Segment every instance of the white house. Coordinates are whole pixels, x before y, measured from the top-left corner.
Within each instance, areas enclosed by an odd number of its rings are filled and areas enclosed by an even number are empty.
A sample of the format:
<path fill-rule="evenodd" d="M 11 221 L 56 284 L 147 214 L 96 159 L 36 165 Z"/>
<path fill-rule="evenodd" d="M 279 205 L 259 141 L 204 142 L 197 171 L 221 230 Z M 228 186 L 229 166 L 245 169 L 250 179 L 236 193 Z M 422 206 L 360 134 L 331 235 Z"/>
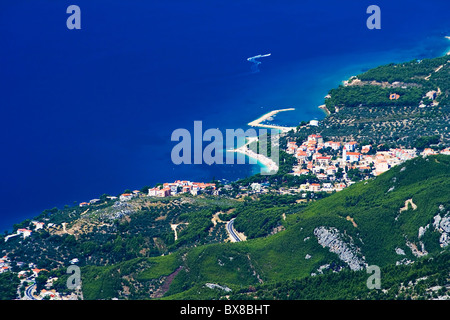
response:
<path fill-rule="evenodd" d="M 353 162 L 357 162 L 361 160 L 361 154 L 357 152 L 347 152 L 346 155 L 346 161 Z"/>
<path fill-rule="evenodd" d="M 24 239 L 29 236 L 31 235 L 32 231 L 28 229 L 22 228 L 17 230 L 17 234 L 22 234 Z"/>
<path fill-rule="evenodd" d="M 326 173 L 329 175 L 333 175 L 337 173 L 337 168 L 334 166 L 329 166 L 328 168 L 327 166 Z"/>
<path fill-rule="evenodd" d="M 156 193 L 156 196 L 159 197 L 166 197 L 170 195 L 170 189 L 169 187 L 165 187 L 167 188 L 158 189 Z"/>
<path fill-rule="evenodd" d="M 317 158 L 315 159 L 318 164 L 322 166 L 328 166 L 329 162 L 330 162 L 331 158 L 330 156 L 317 156 L 319 157 L 315 157 Z"/>
<path fill-rule="evenodd" d="M 318 143 L 323 143 L 323 137 L 321 135 L 311 134 L 313 135 L 309 135 L 307 138 L 308 141 L 316 141 Z"/>
<path fill-rule="evenodd" d="M 2 273 L 6 272 L 10 270 L 10 267 L 8 266 L 4 266 L 0 267 L 0 273 Z"/>
<path fill-rule="evenodd" d="M 334 150 L 338 150 L 342 147 L 341 146 L 340 142 L 328 141 L 326 143 L 325 141 L 324 147 L 327 148 L 332 148 Z"/>
<path fill-rule="evenodd" d="M 38 230 L 43 228 L 44 227 L 44 223 L 42 222 L 32 221 L 32 223 L 35 227 L 35 230 Z"/>
<path fill-rule="evenodd" d="M 352 141 L 350 142 L 346 142 L 344 145 L 345 149 L 348 151 L 355 151 L 358 145 L 356 141 Z"/>
<path fill-rule="evenodd" d="M 317 173 L 317 178 L 320 180 L 326 180 L 328 177 L 326 174 L 320 173 L 318 175 Z"/>
<path fill-rule="evenodd" d="M 127 201 L 132 199 L 133 195 L 134 194 L 127 193 L 123 193 L 125 194 L 121 194 L 119 198 L 121 202 L 122 201 Z"/>

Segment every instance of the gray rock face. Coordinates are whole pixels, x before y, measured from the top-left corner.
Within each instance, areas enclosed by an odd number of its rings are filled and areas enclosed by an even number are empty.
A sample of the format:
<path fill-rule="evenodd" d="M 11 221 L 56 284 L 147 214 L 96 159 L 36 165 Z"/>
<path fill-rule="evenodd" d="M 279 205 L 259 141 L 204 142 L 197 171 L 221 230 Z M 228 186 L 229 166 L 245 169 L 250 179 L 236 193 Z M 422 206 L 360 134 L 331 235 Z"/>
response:
<path fill-rule="evenodd" d="M 441 213 L 437 214 L 434 218 L 433 226 L 435 230 L 441 233 L 441 236 L 439 240 L 440 244 L 441 247 L 445 247 L 449 245 L 450 243 L 450 213 L 448 210 L 441 218 L 441 214 L 443 211 L 444 213 L 445 209 L 443 205 L 440 205 L 439 209 Z"/>
<path fill-rule="evenodd" d="M 421 247 L 420 249 L 419 249 L 416 244 L 408 241 L 406 241 L 406 245 L 410 248 L 412 253 L 415 257 L 419 257 L 426 256 L 428 253 L 425 249 L 424 245 L 420 240 L 419 243 Z"/>
<path fill-rule="evenodd" d="M 419 230 L 418 234 L 418 238 L 419 240 L 422 236 L 423 238 L 423 236 L 428 229 L 430 225 L 429 224 L 424 227 L 420 227 Z"/>
<path fill-rule="evenodd" d="M 443 232 L 448 233 L 450 233 L 450 218 L 448 217 L 444 217 L 443 219 L 442 217 L 440 224 L 440 228 L 442 228 Z"/>
<path fill-rule="evenodd" d="M 217 289 L 222 290 L 226 292 L 230 292 L 232 291 L 229 287 L 225 286 L 217 285 L 219 284 L 210 283 L 206 283 L 205 286 L 211 289 Z"/>
<path fill-rule="evenodd" d="M 347 242 L 343 240 L 343 237 L 339 230 L 333 227 L 329 228 L 321 226 L 314 229 L 314 234 L 317 238 L 319 244 L 323 247 L 329 248 L 329 251 L 337 254 L 339 258 L 343 261 L 349 266 L 351 270 L 361 270 L 367 266 L 367 263 L 365 263 L 364 258 L 360 256 L 358 248 L 355 246 L 351 240 Z"/>
<path fill-rule="evenodd" d="M 120 219 L 124 216 L 133 214 L 135 212 L 130 204 L 123 202 L 118 201 L 114 203 L 114 204 L 111 211 L 104 213 L 105 218 L 112 220 Z"/>

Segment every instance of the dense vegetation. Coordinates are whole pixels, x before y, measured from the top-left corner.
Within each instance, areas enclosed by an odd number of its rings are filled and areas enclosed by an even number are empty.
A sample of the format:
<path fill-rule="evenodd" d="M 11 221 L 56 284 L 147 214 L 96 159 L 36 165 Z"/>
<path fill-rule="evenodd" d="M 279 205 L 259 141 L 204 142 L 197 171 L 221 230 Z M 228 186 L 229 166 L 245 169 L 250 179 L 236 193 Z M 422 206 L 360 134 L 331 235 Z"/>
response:
<path fill-rule="evenodd" d="M 230 288 L 237 298 L 245 298 L 248 294 L 265 298 L 272 297 L 282 299 L 289 297 L 293 299 L 326 298 L 411 298 L 424 297 L 423 291 L 436 283 L 448 283 L 448 251 L 439 246 L 439 231 L 429 229 L 423 238 L 418 239 L 418 227 L 433 223 L 433 218 L 441 209 L 448 210 L 450 203 L 447 191 L 450 187 L 450 156 L 437 156 L 424 159 L 417 158 L 391 170 L 371 181 L 358 183 L 340 192 L 306 206 L 298 207 L 287 197 L 279 204 L 268 203 L 268 211 L 280 209 L 274 216 L 278 216 L 281 212 L 286 213 L 286 219 L 282 224 L 285 230 L 270 236 L 257 238 L 243 242 L 210 244 L 175 252 L 171 256 L 161 257 L 160 263 L 168 267 L 164 277 L 181 267 L 164 296 L 173 299 L 190 299 L 217 298 L 229 293 L 223 290 L 206 288 L 205 283 L 214 283 Z M 347 241 L 351 239 L 369 265 L 375 264 L 383 268 L 383 286 L 389 291 L 386 295 L 379 292 L 368 292 L 364 282 L 368 276 L 364 271 L 350 271 L 345 263 L 327 249 L 319 245 L 313 232 L 318 226 L 335 227 Z M 434 260 L 416 257 L 408 247 L 406 241 L 417 244 L 422 241 L 428 253 Z M 406 284 L 410 281 L 426 274 L 430 279 L 417 286 L 400 290 L 400 283 Z M 112 279 L 104 278 L 101 283 L 116 281 L 116 290 L 111 289 L 111 296 L 117 296 L 124 273 Z M 399 212 L 407 199 L 412 199 L 417 208 Z M 96 276 L 87 274 L 84 282 L 92 284 L 99 283 Z M 243 222 L 252 214 L 242 206 Z M 413 264 L 396 266 L 395 264 L 408 259 Z M 300 290 L 305 287 L 323 288 L 315 293 L 310 289 Z M 404 256 L 395 252 L 397 248 L 404 250 Z M 121 265 L 108 267 L 122 270 Z M 438 258 L 442 250 L 445 258 Z M 317 273 L 316 277 L 311 278 L 310 273 Z M 232 214 L 239 216 L 236 209 Z M 254 210 L 255 221 L 258 213 Z M 170 257 L 171 264 L 165 262 Z"/>
<path fill-rule="evenodd" d="M 269 195 L 264 195 L 253 201 L 247 201 L 237 207 L 232 215 L 237 217 L 234 223 L 235 228 L 246 235 L 248 239 L 251 239 L 266 236 L 271 233 L 276 232 L 276 228 L 281 226 L 283 214 L 285 214 L 304 206 L 303 204 L 295 205 L 300 196 L 291 196 L 287 195 L 283 196 Z"/>
<path fill-rule="evenodd" d="M 19 261 L 32 261 L 37 263 L 38 267 L 50 270 L 66 264 L 73 258 L 79 258 L 79 265 L 106 265 L 141 257 L 153 257 L 168 253 L 182 247 L 222 241 L 227 237 L 224 225 L 220 224 L 211 231 L 212 224 L 211 220 L 212 214 L 221 210 L 228 210 L 236 201 L 227 198 L 209 197 L 197 197 L 184 196 L 165 200 L 144 198 L 137 199 L 132 204 L 122 203 L 119 207 L 113 202 L 91 207 L 92 212 L 83 213 L 87 209 L 76 207 L 70 207 L 59 210 L 47 210 L 35 220 L 47 219 L 47 222 L 55 223 L 55 227 L 48 230 L 41 229 L 26 239 L 19 237 L 12 238 L 6 242 L 2 241 L 1 248 Z M 180 224 L 178 228 L 178 238 L 175 242 L 174 233 L 170 226 L 171 223 Z M 30 227 L 30 219 L 14 227 Z M 67 222 L 66 229 L 71 233 L 63 232 L 61 225 L 56 223 Z"/>
<path fill-rule="evenodd" d="M 450 118 L 450 56 L 447 55 L 433 59 L 415 60 L 406 63 L 390 64 L 371 69 L 350 79 L 347 84 L 330 90 L 325 102 L 326 107 L 332 114 L 324 119 L 319 127 L 305 125 L 299 127 L 299 131 L 295 136 L 303 137 L 312 133 L 319 133 L 331 139 L 340 140 L 361 140 L 371 141 L 374 145 L 384 144 L 394 147 L 413 147 L 417 138 L 428 136 L 440 136 L 437 144 L 441 147 L 450 146 L 450 133 L 448 129 Z M 390 99 L 390 94 L 398 94 L 398 99 Z M 434 92 L 435 98 L 426 95 Z"/>
<path fill-rule="evenodd" d="M 11 300 L 16 298 L 17 296 L 17 289 L 19 285 L 20 282 L 16 274 L 14 274 L 10 272 L 8 272 L 0 274 L 0 300 Z"/>
<path fill-rule="evenodd" d="M 447 250 L 427 258 L 423 258 L 413 265 L 407 266 L 401 265 L 397 266 L 391 265 L 380 268 L 381 282 L 381 289 L 369 290 L 366 284 L 369 276 L 366 271 L 355 271 L 345 270 L 335 274 L 331 272 L 313 277 L 286 281 L 265 285 L 259 285 L 246 289 L 241 290 L 230 296 L 230 299 L 252 299 L 256 298 L 267 300 L 325 300 L 346 299 L 393 300 L 429 299 L 444 295 L 447 290 L 450 253 Z"/>
<path fill-rule="evenodd" d="M 399 88 L 394 89 L 377 86 L 365 85 L 367 86 L 346 86 L 348 87 L 340 86 L 339 88 L 330 90 L 331 98 L 326 99 L 326 105 L 328 109 L 334 110 L 336 106 L 341 107 L 360 107 L 358 106 L 366 107 L 405 106 L 418 106 L 424 94 L 424 90 L 416 87 L 407 89 Z M 390 100 L 389 97 L 391 93 L 397 93 L 401 97 L 397 100 Z"/>
<path fill-rule="evenodd" d="M 410 98 L 419 93 L 423 95 L 428 91 L 435 90 L 439 87 L 442 93 L 441 95 L 437 97 L 437 101 L 445 105 L 449 105 L 450 73 L 450 57 L 446 55 L 444 56 L 430 59 L 414 60 L 405 63 L 393 64 L 393 63 L 371 69 L 364 73 L 356 76 L 357 79 L 368 82 L 373 81 L 380 83 L 387 83 L 392 84 L 397 83 L 401 84 L 397 87 L 388 89 L 400 95 L 400 99 L 391 101 L 391 104 L 400 105 L 411 105 L 407 103 L 415 100 Z M 362 86 L 368 90 L 372 90 L 373 86 Z M 404 99 L 405 102 L 401 102 L 404 96 L 409 98 Z M 336 89 L 331 91 L 336 93 Z M 371 103 L 367 102 L 368 106 Z"/>

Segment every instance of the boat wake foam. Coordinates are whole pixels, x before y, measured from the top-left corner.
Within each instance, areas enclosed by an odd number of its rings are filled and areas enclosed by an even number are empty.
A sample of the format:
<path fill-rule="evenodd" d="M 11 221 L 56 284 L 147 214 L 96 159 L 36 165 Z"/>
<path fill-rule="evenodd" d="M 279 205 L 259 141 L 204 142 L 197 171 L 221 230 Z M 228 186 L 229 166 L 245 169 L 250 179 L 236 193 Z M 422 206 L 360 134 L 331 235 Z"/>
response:
<path fill-rule="evenodd" d="M 262 63 L 256 59 L 267 57 L 271 55 L 271 53 L 268 54 L 261 55 L 257 55 L 252 57 L 247 58 L 247 62 L 248 61 L 253 63 L 252 68 L 252 73 L 256 73 L 260 71 L 259 69 L 259 65 Z"/>

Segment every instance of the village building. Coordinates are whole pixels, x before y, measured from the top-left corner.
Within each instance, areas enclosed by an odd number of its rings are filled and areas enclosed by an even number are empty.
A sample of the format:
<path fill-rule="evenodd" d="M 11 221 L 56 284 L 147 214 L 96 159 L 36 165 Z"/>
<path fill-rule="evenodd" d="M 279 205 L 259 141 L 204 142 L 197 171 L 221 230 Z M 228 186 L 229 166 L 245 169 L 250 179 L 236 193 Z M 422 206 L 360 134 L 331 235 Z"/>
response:
<path fill-rule="evenodd" d="M 121 202 L 122 201 L 128 201 L 132 199 L 133 198 L 133 194 L 131 193 L 123 193 L 125 194 L 121 194 L 119 198 Z"/>

